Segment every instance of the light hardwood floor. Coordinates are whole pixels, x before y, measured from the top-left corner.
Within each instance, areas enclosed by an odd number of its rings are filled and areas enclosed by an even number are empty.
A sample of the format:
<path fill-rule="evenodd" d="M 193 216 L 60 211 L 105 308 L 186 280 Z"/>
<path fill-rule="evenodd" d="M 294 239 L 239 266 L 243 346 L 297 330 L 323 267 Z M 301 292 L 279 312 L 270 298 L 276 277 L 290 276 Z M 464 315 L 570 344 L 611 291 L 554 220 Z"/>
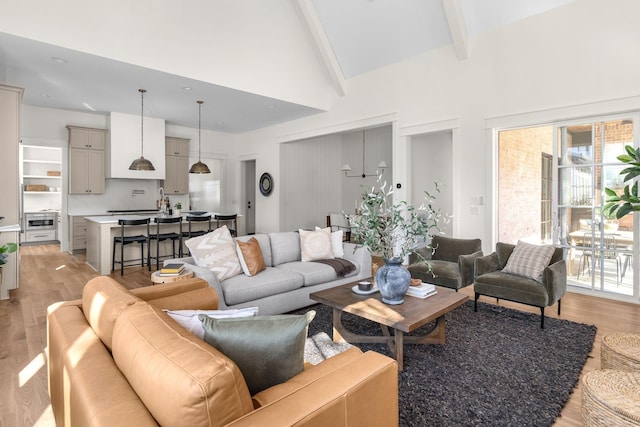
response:
<path fill-rule="evenodd" d="M 80 298 L 84 283 L 98 274 L 85 264 L 85 255 L 72 255 L 59 251 L 58 245 L 21 246 L 21 267 L 20 288 L 11 292 L 10 300 L 0 301 L 0 426 L 54 426 L 48 397 L 46 365 L 46 306 L 57 301 Z M 640 332 L 640 306 L 569 293 L 563 298 L 561 318 L 596 325 L 598 330 L 593 350 L 584 368 L 583 373 L 600 368 L 600 339 L 602 335 L 616 331 Z M 580 410 L 581 392 L 579 384 L 554 426 L 583 426 Z M 151 285 L 147 268 L 133 267 L 127 269 L 122 277 L 118 273 L 111 275 L 126 287 L 131 288 Z M 501 301 L 501 305 L 538 313 L 538 309 Z M 473 293 L 472 286 L 461 290 L 472 298 Z M 547 310 L 549 316 L 556 317 L 556 306 Z M 492 304 L 496 299 L 482 299 Z M 540 327 L 537 322 L 530 327 Z"/>

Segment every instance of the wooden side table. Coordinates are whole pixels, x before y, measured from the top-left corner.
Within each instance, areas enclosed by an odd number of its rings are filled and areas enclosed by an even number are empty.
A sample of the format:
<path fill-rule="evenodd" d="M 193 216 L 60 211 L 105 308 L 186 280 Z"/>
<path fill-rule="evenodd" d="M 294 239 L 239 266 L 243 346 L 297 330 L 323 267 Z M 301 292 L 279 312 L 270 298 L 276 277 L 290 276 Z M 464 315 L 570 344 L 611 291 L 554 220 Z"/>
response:
<path fill-rule="evenodd" d="M 151 273 L 151 280 L 153 284 L 158 284 L 169 283 L 194 277 L 194 271 L 186 271 L 179 275 L 175 276 L 161 276 L 159 270 Z"/>

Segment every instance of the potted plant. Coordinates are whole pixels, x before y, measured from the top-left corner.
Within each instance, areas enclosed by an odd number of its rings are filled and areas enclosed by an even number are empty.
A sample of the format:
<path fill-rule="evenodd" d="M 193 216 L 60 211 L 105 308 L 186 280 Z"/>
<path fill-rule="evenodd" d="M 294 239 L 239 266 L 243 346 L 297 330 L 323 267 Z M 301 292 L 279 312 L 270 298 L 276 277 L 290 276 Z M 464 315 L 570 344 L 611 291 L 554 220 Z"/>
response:
<path fill-rule="evenodd" d="M 630 213 L 636 211 L 640 211 L 640 198 L 638 192 L 638 183 L 636 179 L 632 184 L 626 184 L 619 195 L 616 190 L 609 188 L 605 188 L 606 200 L 603 210 L 607 215 L 619 219 Z M 630 145 L 624 146 L 626 153 L 616 158 L 629 166 L 621 171 L 619 175 L 623 178 L 623 182 L 631 181 L 635 178 L 640 175 L 640 149 L 635 149 Z"/>
<path fill-rule="evenodd" d="M 375 281 L 386 304 L 401 304 L 409 286 L 410 274 L 406 268 L 402 267 L 402 263 L 409 254 L 415 253 L 430 266 L 429 261 L 425 259 L 415 250 L 419 247 L 430 247 L 431 237 L 436 233 L 441 233 L 440 224 L 449 220 L 449 216 L 443 214 L 432 205 L 436 198 L 427 191 L 421 204 L 416 207 L 404 201 L 393 204 L 392 199 L 393 190 L 386 182 L 382 183 L 380 175 L 378 179 L 379 190 L 374 188 L 363 193 L 360 207 L 361 215 L 355 216 L 351 223 L 351 233 L 358 245 L 368 248 L 370 252 L 380 255 L 386 263 L 376 271 Z M 436 182 L 435 191 L 440 192 Z"/>
<path fill-rule="evenodd" d="M 175 210 L 174 215 L 176 216 L 180 216 L 181 214 L 182 205 L 181 202 L 178 202 L 174 204 Z"/>
<path fill-rule="evenodd" d="M 2 282 L 2 265 L 6 264 L 9 254 L 16 252 L 18 248 L 18 245 L 14 243 L 6 243 L 1 246 L 0 247 L 0 285 Z"/>

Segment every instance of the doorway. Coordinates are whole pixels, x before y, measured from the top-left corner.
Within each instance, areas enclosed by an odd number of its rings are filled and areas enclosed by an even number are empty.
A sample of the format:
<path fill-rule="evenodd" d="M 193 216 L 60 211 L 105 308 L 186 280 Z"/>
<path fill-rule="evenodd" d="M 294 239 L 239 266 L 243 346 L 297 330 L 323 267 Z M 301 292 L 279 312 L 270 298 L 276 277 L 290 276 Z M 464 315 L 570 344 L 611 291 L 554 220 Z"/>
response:
<path fill-rule="evenodd" d="M 242 184 L 241 182 L 242 194 L 243 213 L 245 220 L 245 233 L 248 235 L 255 234 L 255 205 L 256 183 L 256 164 L 255 160 L 241 161 L 241 168 Z"/>
<path fill-rule="evenodd" d="M 415 135 L 411 136 L 410 143 L 411 181 L 411 201 L 418 206 L 424 199 L 426 190 L 437 197 L 433 203 L 434 208 L 446 214 L 453 215 L 453 184 L 453 138 L 451 130 L 448 130 Z M 441 224 L 441 230 L 446 236 L 453 236 L 452 223 Z M 434 183 L 437 183 L 439 191 L 434 193 Z"/>

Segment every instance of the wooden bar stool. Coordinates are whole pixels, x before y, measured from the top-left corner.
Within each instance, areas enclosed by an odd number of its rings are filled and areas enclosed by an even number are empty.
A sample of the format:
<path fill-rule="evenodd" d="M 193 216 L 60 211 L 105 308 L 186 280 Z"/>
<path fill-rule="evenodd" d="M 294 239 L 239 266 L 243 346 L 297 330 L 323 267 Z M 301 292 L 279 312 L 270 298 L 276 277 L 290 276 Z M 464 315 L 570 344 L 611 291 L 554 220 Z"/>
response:
<path fill-rule="evenodd" d="M 120 235 L 114 237 L 113 242 L 112 265 L 111 271 L 115 271 L 115 264 L 119 262 L 122 276 L 124 273 L 124 263 L 131 261 L 141 261 L 141 266 L 144 266 L 144 246 L 147 245 L 147 253 L 149 253 L 150 218 L 145 218 L 143 219 L 119 219 L 118 223 L 120 226 Z M 127 244 L 138 243 L 141 245 L 141 258 L 124 260 L 124 248 Z M 146 225 L 146 235 L 142 234 L 134 235 L 126 235 L 126 228 L 134 226 L 140 226 L 142 225 Z M 115 259 L 117 244 L 120 244 L 120 261 Z"/>
<path fill-rule="evenodd" d="M 221 215 L 215 214 L 215 218 L 217 222 L 217 228 L 220 228 L 221 224 L 220 225 L 221 221 L 226 221 L 231 222 L 231 225 L 232 226 L 228 227 L 230 232 L 232 236 L 237 237 L 237 214 L 227 215 Z"/>
<path fill-rule="evenodd" d="M 182 257 L 182 216 L 175 217 L 158 217 L 153 219 L 156 226 L 155 234 L 149 234 L 150 241 L 156 240 L 156 249 L 155 256 L 151 256 L 151 249 L 148 253 L 148 262 L 150 266 L 152 257 L 156 259 L 156 269 L 159 269 L 159 264 L 160 258 L 167 257 L 170 255 L 160 255 L 160 242 L 170 240 L 172 244 L 172 257 L 176 258 L 176 252 L 175 243 L 178 242 L 178 252 L 180 257 Z M 173 231 L 165 233 L 161 233 L 161 224 L 178 224 L 179 229 L 178 232 Z"/>

